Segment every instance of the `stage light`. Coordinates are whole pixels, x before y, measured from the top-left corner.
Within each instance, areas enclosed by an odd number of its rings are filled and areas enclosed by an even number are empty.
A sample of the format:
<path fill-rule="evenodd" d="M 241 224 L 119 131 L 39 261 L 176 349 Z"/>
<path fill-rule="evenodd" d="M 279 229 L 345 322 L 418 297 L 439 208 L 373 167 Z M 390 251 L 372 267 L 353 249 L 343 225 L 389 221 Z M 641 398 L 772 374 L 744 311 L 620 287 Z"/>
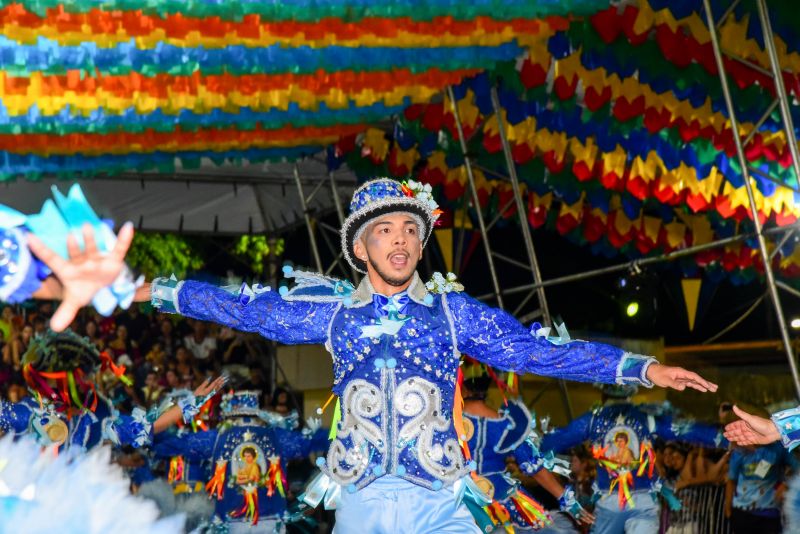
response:
<path fill-rule="evenodd" d="M 791 320 L 790 325 L 793 329 L 800 329 L 800 317 L 796 317 Z"/>
<path fill-rule="evenodd" d="M 632 302 L 628 303 L 625 309 L 627 317 L 633 317 L 637 315 L 639 311 L 639 304 L 636 300 Z"/>

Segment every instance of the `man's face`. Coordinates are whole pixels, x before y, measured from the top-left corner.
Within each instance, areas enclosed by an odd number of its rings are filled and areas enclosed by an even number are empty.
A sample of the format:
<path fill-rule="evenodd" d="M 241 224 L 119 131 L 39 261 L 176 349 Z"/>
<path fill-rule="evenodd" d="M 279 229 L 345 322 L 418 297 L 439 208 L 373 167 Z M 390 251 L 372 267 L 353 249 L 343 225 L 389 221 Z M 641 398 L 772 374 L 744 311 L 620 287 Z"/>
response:
<path fill-rule="evenodd" d="M 422 245 L 417 224 L 410 215 L 402 213 L 393 213 L 379 218 L 367 227 L 364 231 L 361 238 L 354 245 L 355 256 L 367 262 L 369 270 L 373 270 L 388 284 L 394 286 L 402 286 L 412 277 L 422 256 Z"/>

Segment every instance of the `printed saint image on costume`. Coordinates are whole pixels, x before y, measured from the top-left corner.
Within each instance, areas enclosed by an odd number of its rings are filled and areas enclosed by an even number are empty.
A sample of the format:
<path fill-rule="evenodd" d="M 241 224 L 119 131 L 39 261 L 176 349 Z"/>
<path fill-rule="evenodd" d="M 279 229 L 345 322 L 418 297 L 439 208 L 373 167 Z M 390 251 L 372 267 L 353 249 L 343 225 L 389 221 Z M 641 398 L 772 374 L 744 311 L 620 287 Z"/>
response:
<path fill-rule="evenodd" d="M 622 467 L 630 467 L 639 460 L 638 453 L 633 452 L 639 450 L 639 441 L 633 429 L 625 426 L 617 426 L 608 431 L 604 440 L 604 445 L 608 448 L 606 454 L 608 459 Z"/>
<path fill-rule="evenodd" d="M 262 477 L 262 473 L 266 472 L 266 465 L 263 452 L 259 446 L 251 442 L 244 442 L 235 449 L 231 461 L 235 475 L 236 483 L 240 485 L 258 484 Z"/>

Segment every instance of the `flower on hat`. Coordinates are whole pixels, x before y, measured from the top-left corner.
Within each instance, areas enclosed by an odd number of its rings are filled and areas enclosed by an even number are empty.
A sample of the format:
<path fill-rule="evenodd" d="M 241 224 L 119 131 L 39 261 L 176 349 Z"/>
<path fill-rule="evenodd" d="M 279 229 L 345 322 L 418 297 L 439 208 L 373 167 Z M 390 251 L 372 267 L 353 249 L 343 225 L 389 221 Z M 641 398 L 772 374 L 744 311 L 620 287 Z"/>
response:
<path fill-rule="evenodd" d="M 436 220 L 443 212 L 439 207 L 438 203 L 434 200 L 432 193 L 432 188 L 430 184 L 425 184 L 410 179 L 402 183 L 402 189 L 404 193 L 407 196 L 418 199 L 426 203 L 432 211 Z"/>

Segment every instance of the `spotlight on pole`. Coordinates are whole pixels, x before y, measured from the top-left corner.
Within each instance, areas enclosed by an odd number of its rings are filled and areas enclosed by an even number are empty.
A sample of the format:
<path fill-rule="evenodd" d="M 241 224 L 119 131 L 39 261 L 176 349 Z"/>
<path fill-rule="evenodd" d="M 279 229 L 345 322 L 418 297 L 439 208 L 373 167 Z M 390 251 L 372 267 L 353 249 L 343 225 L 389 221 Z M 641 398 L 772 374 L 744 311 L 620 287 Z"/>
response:
<path fill-rule="evenodd" d="M 800 317 L 796 317 L 791 320 L 790 325 L 793 329 L 800 329 Z"/>
<path fill-rule="evenodd" d="M 632 318 L 636 316 L 638 314 L 639 310 L 639 304 L 637 301 L 633 301 L 629 303 L 628 303 L 625 310 L 627 316 Z"/>

